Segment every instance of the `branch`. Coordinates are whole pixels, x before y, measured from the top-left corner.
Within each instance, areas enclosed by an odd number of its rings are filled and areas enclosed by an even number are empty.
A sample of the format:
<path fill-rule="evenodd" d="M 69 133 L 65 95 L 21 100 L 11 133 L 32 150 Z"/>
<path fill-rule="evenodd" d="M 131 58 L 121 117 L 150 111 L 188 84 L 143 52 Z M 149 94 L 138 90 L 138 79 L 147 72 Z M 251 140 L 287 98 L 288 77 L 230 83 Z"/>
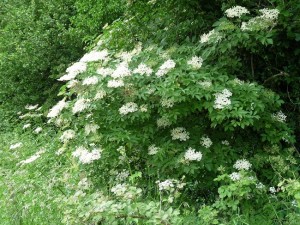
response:
<path fill-rule="evenodd" d="M 265 80 L 263 84 L 264 84 L 277 77 L 284 76 L 288 76 L 290 75 L 282 71 L 281 72 L 270 77 L 266 80 Z"/>

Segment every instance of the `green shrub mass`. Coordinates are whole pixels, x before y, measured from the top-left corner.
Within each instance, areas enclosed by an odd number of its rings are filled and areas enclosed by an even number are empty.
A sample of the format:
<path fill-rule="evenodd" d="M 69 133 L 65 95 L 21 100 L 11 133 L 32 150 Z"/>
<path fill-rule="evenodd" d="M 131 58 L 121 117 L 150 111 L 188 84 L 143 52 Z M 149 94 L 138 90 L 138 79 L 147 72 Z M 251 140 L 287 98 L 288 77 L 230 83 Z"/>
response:
<path fill-rule="evenodd" d="M 277 224 L 298 225 L 300 218 L 299 139 L 299 102 L 300 7 L 298 0 L 284 1 L 242 1 L 151 0 L 103 1 L 85 0 L 19 1 L 1 2 L 0 45 L 1 112 L 0 187 L 0 220 L 2 225 L 83 224 L 135 225 L 154 224 L 174 225 L 193 224 L 230 224 L 269 225 Z"/>

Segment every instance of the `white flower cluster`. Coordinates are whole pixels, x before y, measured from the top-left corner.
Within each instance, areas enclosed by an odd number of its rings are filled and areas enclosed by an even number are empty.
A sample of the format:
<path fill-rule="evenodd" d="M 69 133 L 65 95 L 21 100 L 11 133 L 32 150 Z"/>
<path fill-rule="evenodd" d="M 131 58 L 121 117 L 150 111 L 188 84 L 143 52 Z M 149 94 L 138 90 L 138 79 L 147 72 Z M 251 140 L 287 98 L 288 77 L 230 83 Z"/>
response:
<path fill-rule="evenodd" d="M 110 68 L 105 68 L 101 67 L 97 69 L 96 72 L 98 74 L 104 77 L 109 76 L 114 72 L 114 70 Z"/>
<path fill-rule="evenodd" d="M 85 125 L 85 134 L 88 135 L 91 133 L 96 133 L 97 129 L 99 129 L 99 126 L 96 124 L 89 124 Z"/>
<path fill-rule="evenodd" d="M 129 186 L 125 184 L 118 184 L 113 187 L 112 186 L 111 192 L 113 192 L 116 196 L 125 198 L 126 199 L 132 199 L 138 196 L 142 193 L 142 189 L 134 187 L 135 186 Z"/>
<path fill-rule="evenodd" d="M 117 196 L 123 196 L 127 190 L 127 188 L 126 184 L 122 183 L 124 184 L 118 184 L 111 188 L 111 192 L 115 194 Z"/>
<path fill-rule="evenodd" d="M 59 155 L 64 154 L 62 153 L 66 150 L 65 149 L 64 147 L 60 148 L 54 153 L 59 156 Z"/>
<path fill-rule="evenodd" d="M 82 178 L 78 183 L 79 190 L 80 189 L 85 190 L 89 189 L 90 185 L 90 183 L 89 183 L 87 178 L 85 177 L 86 178 Z"/>
<path fill-rule="evenodd" d="M 124 81 L 119 79 L 112 79 L 114 80 L 109 80 L 107 86 L 107 87 L 112 88 L 116 88 L 124 86 Z"/>
<path fill-rule="evenodd" d="M 199 85 L 206 89 L 212 86 L 212 82 L 210 81 L 201 81 L 197 83 L 199 84 Z"/>
<path fill-rule="evenodd" d="M 178 127 L 171 130 L 171 132 L 172 140 L 176 140 L 185 141 L 189 139 L 189 132 L 187 132 L 185 128 L 181 127 Z"/>
<path fill-rule="evenodd" d="M 89 164 L 96 160 L 100 159 L 101 158 L 101 154 L 102 150 L 100 149 L 94 149 L 90 152 L 85 148 L 81 146 L 77 148 L 72 154 L 73 157 L 77 157 L 82 164 Z"/>
<path fill-rule="evenodd" d="M 170 59 L 166 61 L 159 67 L 159 69 L 156 73 L 156 75 L 157 77 L 161 77 L 168 73 L 171 69 L 175 68 L 176 64 L 173 60 Z"/>
<path fill-rule="evenodd" d="M 224 145 L 229 146 L 230 144 L 227 140 L 223 140 L 221 143 Z"/>
<path fill-rule="evenodd" d="M 124 52 L 126 51 L 122 52 L 121 52 L 116 55 L 117 57 L 122 59 L 122 61 L 126 62 L 130 62 L 132 60 L 133 54 L 129 52 Z"/>
<path fill-rule="evenodd" d="M 141 63 L 142 64 L 139 64 L 138 68 L 137 68 L 132 72 L 137 73 L 143 75 L 145 75 L 150 76 L 153 72 L 153 70 L 145 64 Z"/>
<path fill-rule="evenodd" d="M 156 145 L 151 145 L 150 147 L 149 145 L 148 152 L 149 155 L 153 155 L 157 154 L 157 153 L 159 149 L 159 147 L 154 146 Z"/>
<path fill-rule="evenodd" d="M 211 147 L 211 146 L 213 143 L 209 137 L 205 136 L 201 137 L 201 139 L 200 143 L 203 147 L 207 148 Z"/>
<path fill-rule="evenodd" d="M 192 147 L 188 148 L 184 155 L 185 160 L 190 161 L 200 161 L 202 158 L 202 153 L 200 152 L 196 152 L 196 150 L 191 148 Z"/>
<path fill-rule="evenodd" d="M 241 175 L 237 172 L 234 172 L 229 175 L 229 176 L 231 180 L 236 181 L 241 179 Z"/>
<path fill-rule="evenodd" d="M 156 181 L 157 185 L 158 183 L 159 189 L 160 191 L 165 190 L 169 190 L 174 187 L 174 185 L 172 181 L 173 180 L 169 180 L 169 179 L 161 182 L 159 181 Z"/>
<path fill-rule="evenodd" d="M 56 104 L 56 105 L 51 108 L 47 116 L 49 118 L 53 118 L 58 116 L 63 109 L 67 106 L 67 102 L 65 102 L 65 99 L 63 99 Z"/>
<path fill-rule="evenodd" d="M 250 162 L 245 159 L 240 159 L 242 160 L 237 160 L 233 166 L 235 169 L 240 170 L 249 170 L 251 167 L 252 166 Z"/>
<path fill-rule="evenodd" d="M 209 42 L 210 40 L 214 40 L 214 42 L 218 42 L 221 38 L 221 37 L 220 33 L 214 30 L 211 30 L 209 33 L 205 34 L 204 34 L 200 37 L 200 41 L 202 44 L 205 43 Z"/>
<path fill-rule="evenodd" d="M 10 145 L 10 148 L 9 149 L 11 150 L 21 147 L 23 144 L 20 142 L 15 144 Z"/>
<path fill-rule="evenodd" d="M 87 66 L 85 62 L 77 62 L 75 63 L 66 70 L 67 74 L 64 75 L 57 80 L 61 81 L 68 81 L 74 79 L 77 75 L 86 71 L 87 70 Z"/>
<path fill-rule="evenodd" d="M 37 104 L 35 105 L 27 105 L 26 104 L 25 109 L 30 110 L 38 109 L 36 108 L 40 105 Z"/>
<path fill-rule="evenodd" d="M 23 127 L 23 129 L 27 129 L 27 128 L 31 127 L 31 124 L 25 124 Z"/>
<path fill-rule="evenodd" d="M 233 84 L 238 85 L 243 85 L 245 82 L 237 78 L 236 77 L 233 81 L 232 79 Z"/>
<path fill-rule="evenodd" d="M 79 82 L 79 81 L 75 79 L 76 80 L 70 80 L 67 84 L 67 88 L 72 88 L 76 86 Z"/>
<path fill-rule="evenodd" d="M 121 78 L 126 77 L 131 75 L 131 72 L 129 68 L 128 69 L 128 64 L 123 62 L 122 64 L 121 62 L 113 72 L 111 75 L 112 77 L 116 79 L 117 78 Z"/>
<path fill-rule="evenodd" d="M 87 103 L 91 101 L 89 99 L 79 98 L 75 103 L 72 109 L 73 114 L 75 114 L 83 111 L 84 110 L 89 107 L 89 103 Z"/>
<path fill-rule="evenodd" d="M 74 138 L 75 136 L 75 131 L 70 129 L 65 131 L 64 131 L 62 135 L 61 135 L 59 139 L 60 139 L 60 141 L 65 143 L 66 142 Z"/>
<path fill-rule="evenodd" d="M 156 181 L 157 185 L 158 183 L 159 191 L 167 190 L 168 191 L 173 191 L 171 190 L 175 188 L 182 189 L 186 184 L 179 181 L 175 179 L 168 179 L 164 181 Z"/>
<path fill-rule="evenodd" d="M 272 118 L 277 121 L 279 122 L 283 122 L 282 123 L 286 121 L 287 116 L 281 111 L 278 112 L 273 114 L 272 113 Z"/>
<path fill-rule="evenodd" d="M 85 86 L 90 85 L 94 85 L 98 83 L 98 78 L 95 76 L 91 76 L 93 77 L 88 77 L 83 80 L 82 85 L 87 85 Z"/>
<path fill-rule="evenodd" d="M 279 11 L 278 9 L 262 9 L 258 11 L 263 15 L 255 17 L 251 19 L 247 22 L 243 22 L 241 26 L 241 30 L 245 31 L 250 30 L 259 30 L 267 28 L 276 24 L 276 21 L 280 12 Z"/>
<path fill-rule="evenodd" d="M 158 119 L 157 120 L 157 126 L 159 127 L 163 127 L 163 128 L 167 127 L 171 125 L 171 121 L 167 118 L 166 117 L 162 117 Z"/>
<path fill-rule="evenodd" d="M 127 115 L 128 113 L 132 113 L 138 111 L 138 106 L 137 104 L 133 102 L 128 102 L 130 103 L 127 103 L 124 105 L 119 109 L 119 113 L 122 115 Z"/>
<path fill-rule="evenodd" d="M 225 11 L 226 16 L 230 18 L 238 17 L 239 19 L 242 15 L 246 14 L 249 14 L 250 13 L 247 8 L 240 6 L 236 6 L 231 8 L 230 8 Z"/>
<path fill-rule="evenodd" d="M 98 100 L 102 99 L 107 95 L 106 91 L 102 90 L 101 90 L 97 92 L 94 98 L 94 100 Z"/>
<path fill-rule="evenodd" d="M 169 99 L 165 98 L 161 100 L 161 103 L 162 107 L 168 108 L 172 108 L 174 105 L 174 100 L 170 98 Z"/>
<path fill-rule="evenodd" d="M 125 181 L 129 176 L 130 175 L 128 171 L 127 170 L 123 170 L 123 171 L 118 173 L 116 177 L 116 180 L 120 182 Z"/>
<path fill-rule="evenodd" d="M 204 60 L 200 57 L 195 56 L 191 58 L 187 63 L 187 64 L 192 66 L 194 69 L 198 69 L 201 68 L 203 61 Z"/>
<path fill-rule="evenodd" d="M 80 62 L 92 62 L 101 60 L 105 60 L 106 59 L 108 55 L 108 51 L 107 50 L 103 50 L 101 51 L 92 51 L 88 53 L 85 54 L 80 60 Z"/>
<path fill-rule="evenodd" d="M 262 14 L 261 18 L 262 17 L 266 19 L 273 20 L 277 20 L 280 12 L 279 11 L 278 9 L 270 9 L 264 8 L 266 9 L 262 9 L 258 11 Z"/>
<path fill-rule="evenodd" d="M 265 186 L 263 183 L 260 182 L 256 184 L 256 188 L 258 189 L 262 189 L 266 187 Z"/>
<path fill-rule="evenodd" d="M 270 187 L 269 190 L 271 194 L 275 194 L 277 191 L 275 187 Z"/>
<path fill-rule="evenodd" d="M 46 150 L 42 149 L 40 150 L 30 157 L 28 159 L 20 161 L 19 165 L 20 164 L 22 166 L 26 164 L 29 164 L 39 158 L 40 158 L 41 154 L 43 154 L 45 151 Z"/>
<path fill-rule="evenodd" d="M 43 130 L 41 127 L 37 127 L 34 131 L 34 133 L 38 134 L 39 133 Z"/>
<path fill-rule="evenodd" d="M 224 89 L 222 92 L 215 94 L 216 100 L 215 98 L 214 104 L 214 108 L 219 109 L 223 109 L 225 107 L 230 105 L 231 104 L 231 100 L 228 98 L 232 96 L 232 94 L 228 89 Z"/>
<path fill-rule="evenodd" d="M 148 106 L 145 104 L 144 104 L 140 106 L 139 110 L 142 112 L 147 112 L 148 110 Z"/>

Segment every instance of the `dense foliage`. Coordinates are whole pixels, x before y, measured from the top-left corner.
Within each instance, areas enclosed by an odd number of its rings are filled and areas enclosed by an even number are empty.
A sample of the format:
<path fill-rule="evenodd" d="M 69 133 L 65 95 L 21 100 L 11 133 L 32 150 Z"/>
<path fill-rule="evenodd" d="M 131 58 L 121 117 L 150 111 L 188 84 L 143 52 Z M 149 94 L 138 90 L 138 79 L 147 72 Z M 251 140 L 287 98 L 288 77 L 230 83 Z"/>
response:
<path fill-rule="evenodd" d="M 297 224 L 300 218 L 299 139 L 299 51 L 300 32 L 299 25 L 299 4 L 295 1 L 227 1 L 220 0 L 210 1 L 171 0 L 165 1 L 94 1 L 90 0 L 56 1 L 49 3 L 31 0 L 29 8 L 21 1 L 11 2 L 12 9 L 3 12 L 1 54 L 3 89 L 1 98 L 2 104 L 14 96 L 19 100 L 23 109 L 19 112 L 10 108 L 2 109 L 2 113 L 11 117 L 15 127 L 4 127 L 0 137 L 3 144 L 1 149 L 0 218 L 3 224 L 210 224 Z M 79 56 L 83 51 L 83 43 L 88 44 L 87 51 L 79 60 Z M 16 36 L 11 32 L 15 26 Z M 41 95 L 42 91 L 47 91 L 46 96 Z M 49 106 L 54 98 L 57 102 Z"/>

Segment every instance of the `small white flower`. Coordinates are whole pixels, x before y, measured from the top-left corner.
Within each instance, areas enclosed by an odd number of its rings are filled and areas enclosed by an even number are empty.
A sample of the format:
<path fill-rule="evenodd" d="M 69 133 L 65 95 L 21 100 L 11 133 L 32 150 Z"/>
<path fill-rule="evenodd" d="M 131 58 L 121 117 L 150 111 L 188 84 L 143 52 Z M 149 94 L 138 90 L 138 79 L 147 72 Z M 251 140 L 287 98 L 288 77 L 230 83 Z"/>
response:
<path fill-rule="evenodd" d="M 190 147 L 185 153 L 184 156 L 185 160 L 190 161 L 200 161 L 202 158 L 202 153 L 200 152 L 196 152 L 196 150 Z"/>
<path fill-rule="evenodd" d="M 214 42 L 218 42 L 221 38 L 221 37 L 220 33 L 214 30 L 211 30 L 209 33 L 205 34 L 204 34 L 200 37 L 200 41 L 202 44 L 205 43 L 209 42 L 210 40 L 214 40 Z"/>
<path fill-rule="evenodd" d="M 130 175 L 128 171 L 127 170 L 123 170 L 123 171 L 118 173 L 116 177 L 116 180 L 120 182 L 122 182 L 126 180 L 129 176 Z"/>
<path fill-rule="evenodd" d="M 111 192 L 115 194 L 117 196 L 123 196 L 127 190 L 127 185 L 125 184 L 119 184 L 115 185 L 115 186 L 111 188 Z"/>
<path fill-rule="evenodd" d="M 102 150 L 100 149 L 94 149 L 90 152 L 85 148 L 81 146 L 82 147 L 78 147 L 72 154 L 73 157 L 77 157 L 82 164 L 89 164 L 96 160 L 100 159 L 101 158 L 101 154 Z"/>
<path fill-rule="evenodd" d="M 130 103 L 127 103 L 124 105 L 119 109 L 119 113 L 122 115 L 127 115 L 128 113 L 132 113 L 138 111 L 138 106 L 137 104 L 133 102 L 128 102 Z"/>
<path fill-rule="evenodd" d="M 142 64 L 139 64 L 138 68 L 137 68 L 132 72 L 137 73 L 143 75 L 145 75 L 150 76 L 153 72 L 153 70 L 145 64 L 141 63 Z"/>
<path fill-rule="evenodd" d="M 230 144 L 227 140 L 223 140 L 221 143 L 224 145 L 229 146 Z"/>
<path fill-rule="evenodd" d="M 23 144 L 20 142 L 15 144 L 14 144 L 10 146 L 10 150 L 17 149 L 15 148 L 20 148 Z"/>
<path fill-rule="evenodd" d="M 231 100 L 228 98 L 232 96 L 232 94 L 228 89 L 224 89 L 222 92 L 215 94 L 216 100 L 215 98 L 214 104 L 214 108 L 218 109 L 222 109 L 230 105 L 231 105 Z"/>
<path fill-rule="evenodd" d="M 92 76 L 92 77 L 85 78 L 82 83 L 82 85 L 94 85 L 98 83 L 98 78 L 96 76 Z"/>
<path fill-rule="evenodd" d="M 118 53 L 116 57 L 123 59 L 121 60 L 125 62 L 130 62 L 132 60 L 133 54 L 129 52 L 121 52 L 119 53 Z"/>
<path fill-rule="evenodd" d="M 280 13 L 278 9 L 268 9 L 267 8 L 263 9 L 259 10 L 259 11 L 262 15 L 263 18 L 271 20 L 277 20 L 279 13 Z"/>
<path fill-rule="evenodd" d="M 233 166 L 235 169 L 240 170 L 249 170 L 251 167 L 252 166 L 250 162 L 245 159 L 240 159 L 242 160 L 237 160 Z"/>
<path fill-rule="evenodd" d="M 41 153 L 42 155 L 45 151 L 44 149 L 40 149 L 40 150 L 30 157 L 25 160 L 20 161 L 19 165 L 23 166 L 23 165 L 32 163 L 34 161 L 38 159 L 39 157 L 40 159 Z"/>
<path fill-rule="evenodd" d="M 159 185 L 158 186 L 160 191 L 165 190 L 169 190 L 173 188 L 174 188 L 174 184 L 173 184 L 172 180 L 168 180 L 170 179 L 163 181 L 162 182 L 158 181 L 155 182 Z"/>
<path fill-rule="evenodd" d="M 283 123 L 286 121 L 287 116 L 281 111 L 278 112 L 273 114 L 272 113 L 272 118 L 277 121 Z"/>
<path fill-rule="evenodd" d="M 26 104 L 25 109 L 29 110 L 33 110 L 37 108 L 38 106 L 38 104 L 34 105 L 27 105 Z"/>
<path fill-rule="evenodd" d="M 233 173 L 229 175 L 230 179 L 234 181 L 240 180 L 241 179 L 241 175 L 239 173 L 235 172 L 233 172 Z"/>
<path fill-rule="evenodd" d="M 200 143 L 203 147 L 207 148 L 211 147 L 211 146 L 213 143 L 209 137 L 205 136 L 204 135 L 201 139 Z"/>
<path fill-rule="evenodd" d="M 181 127 L 178 127 L 171 130 L 171 132 L 172 140 L 176 140 L 185 141 L 189 139 L 189 132 L 187 132 L 185 128 Z"/>
<path fill-rule="evenodd" d="M 106 50 L 101 50 L 103 51 L 98 52 L 100 51 L 92 51 L 88 53 L 85 54 L 80 60 L 80 62 L 92 62 L 101 60 L 105 60 L 106 59 L 108 55 L 108 51 Z"/>
<path fill-rule="evenodd" d="M 187 62 L 187 64 L 192 66 L 194 69 L 198 69 L 201 68 L 203 61 L 204 60 L 200 57 L 195 56 Z"/>
<path fill-rule="evenodd" d="M 67 106 L 67 102 L 65 102 L 65 99 L 63 99 L 60 101 L 54 106 L 50 109 L 48 114 L 47 117 L 49 118 L 53 118 L 58 116 L 63 109 Z"/>
<path fill-rule="evenodd" d="M 120 63 L 111 75 L 111 77 L 116 78 L 114 79 L 126 77 L 131 75 L 131 72 L 129 68 L 128 69 L 128 64 L 126 63 Z"/>
<path fill-rule="evenodd" d="M 149 145 L 148 152 L 149 155 L 153 155 L 157 154 L 157 153 L 159 149 L 159 148 L 154 145 L 151 145 L 150 147 Z"/>
<path fill-rule="evenodd" d="M 104 90 L 101 90 L 97 92 L 94 98 L 94 100 L 99 100 L 104 98 L 107 94 Z"/>
<path fill-rule="evenodd" d="M 249 14 L 250 13 L 247 8 L 239 6 L 235 6 L 235 7 L 230 8 L 225 11 L 226 16 L 230 18 L 238 17 L 239 19 L 242 15 L 246 14 Z"/>
<path fill-rule="evenodd" d="M 140 111 L 143 112 L 147 112 L 148 110 L 147 104 L 146 106 L 145 104 L 140 106 Z"/>
<path fill-rule="evenodd" d="M 114 72 L 114 70 L 110 68 L 103 68 L 101 67 L 97 69 L 96 73 L 104 77 L 109 76 Z"/>
<path fill-rule="evenodd" d="M 270 187 L 269 190 L 271 194 L 275 194 L 277 192 L 275 188 L 276 187 Z"/>
<path fill-rule="evenodd" d="M 64 154 L 62 153 L 66 150 L 63 148 L 58 149 L 55 153 L 55 154 L 59 156 L 59 155 Z"/>
<path fill-rule="evenodd" d="M 72 65 L 66 70 L 67 74 L 63 76 L 58 79 L 60 81 L 66 81 L 73 80 L 77 75 L 86 71 L 87 70 L 87 66 L 86 63 L 82 62 L 77 62 Z"/>
<path fill-rule="evenodd" d="M 89 124 L 85 125 L 85 134 L 88 135 L 91 133 L 96 133 L 97 129 L 99 129 L 99 126 L 96 124 Z"/>
<path fill-rule="evenodd" d="M 266 186 L 260 182 L 256 184 L 256 188 L 258 189 L 262 189 Z"/>
<path fill-rule="evenodd" d="M 89 107 L 89 103 L 90 101 L 89 99 L 79 98 L 75 103 L 72 109 L 73 114 L 77 114 L 75 113 L 81 112 L 87 108 Z"/>
<path fill-rule="evenodd" d="M 67 88 L 73 88 L 74 87 L 79 83 L 78 80 L 70 80 L 67 84 Z"/>
<path fill-rule="evenodd" d="M 39 133 L 43 130 L 41 127 L 37 127 L 34 131 L 34 133 L 38 134 Z"/>
<path fill-rule="evenodd" d="M 27 129 L 27 128 L 31 127 L 31 124 L 25 124 L 23 127 L 23 129 Z"/>
<path fill-rule="evenodd" d="M 123 80 L 117 80 L 113 79 L 115 80 L 109 80 L 107 86 L 107 87 L 111 88 L 115 88 L 124 86 L 124 84 Z"/>
<path fill-rule="evenodd" d="M 159 127 L 163 127 L 164 128 L 170 126 L 172 124 L 170 120 L 168 118 L 164 117 L 160 118 L 157 120 L 157 126 Z"/>
<path fill-rule="evenodd" d="M 64 131 L 60 138 L 59 137 L 60 141 L 65 142 L 66 142 L 74 138 L 75 136 L 75 131 L 70 129 L 65 131 Z"/>
<path fill-rule="evenodd" d="M 156 73 L 157 76 L 160 77 L 161 77 L 168 73 L 171 69 L 175 68 L 176 64 L 173 60 L 170 59 L 166 61 L 159 67 L 159 69 Z"/>
<path fill-rule="evenodd" d="M 20 164 L 21 165 L 29 164 L 34 161 L 40 157 L 40 155 L 34 155 L 28 158 L 29 159 L 23 160 L 21 161 Z"/>
<path fill-rule="evenodd" d="M 174 100 L 170 99 L 172 98 L 166 99 L 167 98 L 163 99 L 162 98 L 161 103 L 162 107 L 168 108 L 172 108 L 174 105 Z"/>
<path fill-rule="evenodd" d="M 206 89 L 212 86 L 212 82 L 210 81 L 201 81 L 197 83 L 204 88 L 205 89 Z"/>

